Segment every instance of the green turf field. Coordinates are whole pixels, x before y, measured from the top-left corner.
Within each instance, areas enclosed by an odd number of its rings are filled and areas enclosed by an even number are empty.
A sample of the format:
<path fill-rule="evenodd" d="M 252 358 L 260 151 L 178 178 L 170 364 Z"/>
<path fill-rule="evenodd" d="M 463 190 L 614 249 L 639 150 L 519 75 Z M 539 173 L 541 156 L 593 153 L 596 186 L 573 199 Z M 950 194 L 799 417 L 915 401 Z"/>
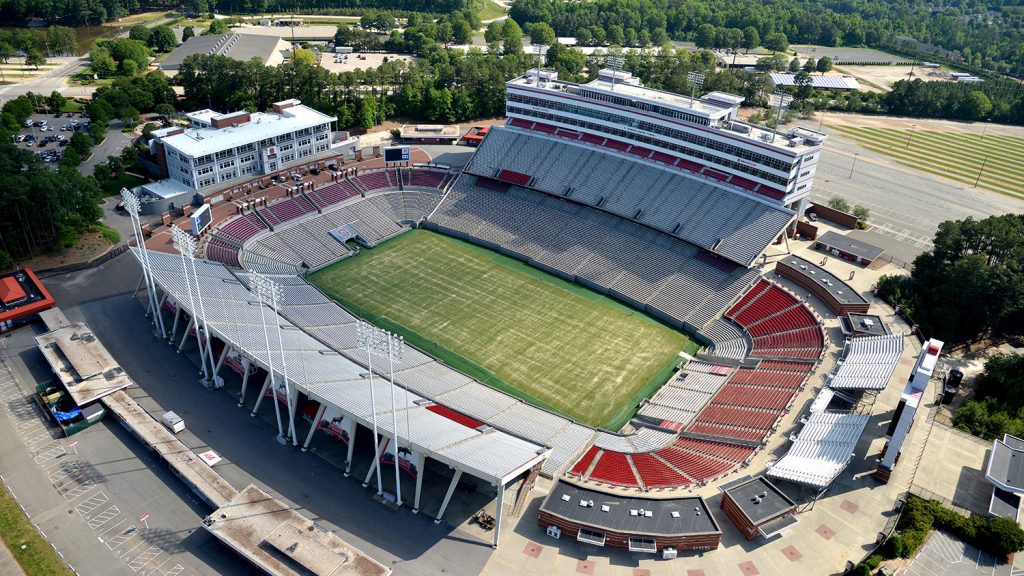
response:
<path fill-rule="evenodd" d="M 900 162 L 926 172 L 940 175 L 972 185 L 977 181 L 978 186 L 1008 195 L 1024 198 L 1024 181 L 1020 177 L 1019 167 L 1024 161 L 1024 138 L 987 134 L 983 140 L 980 134 L 936 131 L 918 128 L 913 131 L 903 129 L 833 126 L 831 127 L 851 137 L 865 148 L 891 156 Z"/>
<path fill-rule="evenodd" d="M 310 281 L 354 312 L 383 327 L 397 331 L 415 345 L 465 373 L 540 406 L 546 407 L 588 424 L 617 430 L 631 416 L 637 403 L 666 382 L 681 350 L 692 352 L 697 348 L 685 335 L 611 299 L 497 253 L 458 240 L 422 230 L 414 230 L 311 275 Z"/>

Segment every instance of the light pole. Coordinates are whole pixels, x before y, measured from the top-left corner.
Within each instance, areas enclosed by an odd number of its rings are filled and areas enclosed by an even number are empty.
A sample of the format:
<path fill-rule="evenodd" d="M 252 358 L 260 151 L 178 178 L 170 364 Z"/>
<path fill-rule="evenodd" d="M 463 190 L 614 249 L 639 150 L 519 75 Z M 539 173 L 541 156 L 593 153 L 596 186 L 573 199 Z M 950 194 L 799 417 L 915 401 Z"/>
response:
<path fill-rule="evenodd" d="M 404 338 L 371 325 L 361 320 L 357 325 L 357 334 L 360 345 L 367 350 L 368 362 L 372 362 L 372 357 L 376 356 L 388 359 L 389 380 L 391 391 L 391 403 L 393 436 L 392 434 L 396 487 L 396 504 L 402 506 L 399 460 L 400 456 L 394 378 L 394 366 L 401 362 L 404 349 Z M 379 456 L 377 454 L 378 494 L 382 493 Z M 374 426 L 376 427 L 375 415 L 377 410 L 374 407 Z M 373 394 L 373 387 L 371 382 L 371 394 Z"/>
<path fill-rule="evenodd" d="M 851 166 L 850 173 L 848 177 L 848 179 L 852 179 L 857 160 L 859 157 L 859 153 L 855 153 L 854 156 L 853 162 Z"/>
<path fill-rule="evenodd" d="M 985 169 L 989 156 L 990 155 L 986 154 L 973 187 L 976 188 Z"/>
<path fill-rule="evenodd" d="M 698 72 L 687 72 L 687 79 L 691 86 L 691 92 L 690 107 L 692 109 L 695 98 L 696 92 L 702 88 L 705 78 L 705 74 Z"/>
<path fill-rule="evenodd" d="M 147 290 L 149 297 L 150 312 L 152 313 L 154 325 L 163 339 L 167 337 L 161 311 L 159 307 L 159 301 L 156 295 L 155 283 L 152 276 L 152 270 L 147 249 L 141 231 L 141 224 L 139 216 L 141 206 L 137 194 L 123 187 L 121 193 L 125 209 L 129 214 L 132 222 L 133 232 L 141 258 L 144 278 L 147 285 Z"/>
<path fill-rule="evenodd" d="M 192 275 L 195 280 L 196 288 L 196 299 L 199 309 L 199 316 L 202 321 L 202 339 L 197 328 L 197 338 L 200 338 L 200 348 L 205 350 L 205 358 L 210 364 L 210 371 L 207 375 L 205 361 L 203 366 L 204 378 L 203 385 L 218 388 L 222 386 L 222 381 L 215 373 L 216 369 L 213 358 L 212 347 L 212 337 L 205 314 L 205 308 L 200 287 L 195 258 L 196 245 L 195 238 L 189 233 L 176 226 L 171 227 L 173 244 L 181 252 L 183 257 L 187 256 L 191 266 Z"/>
<path fill-rule="evenodd" d="M 282 376 L 285 389 L 289 421 L 287 435 L 280 439 L 286 444 L 287 438 L 291 439 L 293 446 L 297 446 L 297 440 L 294 428 L 294 409 L 288 376 L 287 365 L 283 345 L 283 338 L 278 311 L 278 302 L 283 299 L 283 292 L 281 286 L 260 274 L 252 273 L 250 283 L 254 286 L 261 301 L 270 306 L 274 316 L 279 343 L 279 347 L 281 358 Z M 275 407 L 277 404 L 277 391 L 275 387 L 274 392 Z M 268 346 L 268 356 L 271 354 Z"/>
<path fill-rule="evenodd" d="M 914 129 L 916 128 L 916 124 L 912 124 L 912 126 L 910 130 L 907 142 L 905 148 L 905 150 L 909 148 L 910 144 L 911 144 L 914 133 Z"/>
<path fill-rule="evenodd" d="M 250 283 L 257 296 L 260 301 L 261 323 L 264 332 L 268 363 L 268 375 L 270 382 L 272 393 L 275 394 L 274 402 L 275 414 L 279 432 L 278 437 L 278 441 L 283 444 L 284 442 L 284 436 L 279 407 L 276 397 L 276 386 L 272 352 L 270 348 L 269 337 L 269 332 L 266 321 L 263 299 L 255 279 L 259 277 L 257 273 L 251 271 L 250 276 Z M 262 400 L 262 396 L 257 399 L 253 410 L 250 414 L 253 418 L 256 414 L 256 409 Z"/>
<path fill-rule="evenodd" d="M 373 441 L 377 482 L 377 495 L 383 494 L 381 472 L 379 462 L 380 456 L 378 449 L 378 438 L 377 413 L 373 380 L 372 360 L 379 345 L 374 333 L 376 328 L 363 320 L 359 320 L 356 325 L 357 335 L 357 342 L 360 347 L 365 349 L 367 354 L 368 374 L 371 404 L 370 410 L 373 435 Z"/>
<path fill-rule="evenodd" d="M 174 225 L 171 230 L 174 247 L 179 251 L 181 258 L 183 276 L 185 280 L 188 293 L 190 321 L 199 339 L 199 334 L 198 315 L 196 311 L 195 301 L 193 296 L 191 280 L 186 262 L 185 248 L 178 244 L 179 235 L 174 230 L 181 230 Z M 201 360 L 201 373 L 205 381 L 209 377 L 206 373 L 205 351 L 200 344 L 199 349 Z M 178 351 L 180 352 L 188 335 L 188 330 L 186 326 L 184 335 L 179 346 Z"/>

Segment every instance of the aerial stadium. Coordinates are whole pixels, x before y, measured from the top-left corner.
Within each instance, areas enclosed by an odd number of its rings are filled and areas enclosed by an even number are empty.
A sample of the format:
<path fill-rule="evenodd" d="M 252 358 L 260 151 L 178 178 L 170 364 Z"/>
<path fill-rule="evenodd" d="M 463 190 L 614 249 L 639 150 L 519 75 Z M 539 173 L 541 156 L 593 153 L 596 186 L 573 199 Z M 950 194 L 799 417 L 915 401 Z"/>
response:
<path fill-rule="evenodd" d="M 253 414 L 272 404 L 281 441 L 305 449 L 322 435 L 344 443 L 346 468 L 393 505 L 423 510 L 440 522 L 465 477 L 494 488 L 496 547 L 504 514 L 518 515 L 539 481 L 549 489 L 535 521 L 553 537 L 665 556 L 718 547 L 722 529 L 694 488 L 722 485 L 724 511 L 750 537 L 772 537 L 795 524 L 793 501 L 775 485 L 790 484 L 820 494 L 844 471 L 869 420 L 863 403 L 888 382 L 903 351 L 902 335 L 878 334 L 841 346 L 843 360 L 816 395 L 784 455 L 752 480 L 750 466 L 798 400 L 811 400 L 811 381 L 832 343 L 802 287 L 836 310 L 867 310 L 856 291 L 814 264 L 787 254 L 786 244 L 807 204 L 825 134 L 809 129 L 772 130 L 739 120 L 739 96 L 715 92 L 689 97 L 646 88 L 626 73 L 608 70 L 584 85 L 533 72 L 507 83 L 507 122 L 491 128 L 461 171 L 406 154 L 373 168 L 353 167 L 324 155 L 330 134 L 322 124 L 269 138 L 229 119 L 192 127 L 204 133 L 201 152 L 187 154 L 189 167 L 209 186 L 226 182 L 191 219 L 197 252 L 168 233 L 157 233 L 138 249 L 157 329 L 181 350 L 195 347 L 208 386 L 220 387 L 225 369 L 241 378 L 241 399 L 256 397 Z M 769 252 L 783 257 L 790 281 L 762 269 Z M 894 424 L 892 448 L 878 470 L 884 481 L 898 454 L 900 427 Z M 185 158 L 189 141 L 175 131 L 176 148 L 155 144 Z M 307 435 L 295 433 L 302 418 L 311 424 Z M 304 107 L 290 100 L 278 112 Z M 937 357 L 941 342 L 921 355 Z"/>

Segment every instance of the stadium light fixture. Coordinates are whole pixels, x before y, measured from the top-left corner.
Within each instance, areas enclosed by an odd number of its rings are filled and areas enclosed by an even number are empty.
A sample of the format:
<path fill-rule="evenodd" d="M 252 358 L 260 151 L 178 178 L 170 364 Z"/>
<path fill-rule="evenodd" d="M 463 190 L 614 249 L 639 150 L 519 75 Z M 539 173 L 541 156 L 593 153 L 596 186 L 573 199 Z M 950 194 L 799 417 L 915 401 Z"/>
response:
<path fill-rule="evenodd" d="M 697 91 L 702 89 L 705 79 L 705 74 L 698 72 L 687 72 L 687 79 L 691 86 L 691 95 L 690 106 L 692 109 Z"/>
<path fill-rule="evenodd" d="M 613 73 L 612 75 L 611 90 L 614 91 L 617 76 L 621 70 L 625 63 L 625 59 L 622 56 L 605 56 L 605 63 L 612 69 Z"/>
<path fill-rule="evenodd" d="M 215 366 L 212 349 L 212 336 L 205 313 L 205 307 L 200 287 L 199 278 L 195 261 L 196 245 L 195 237 L 188 232 L 176 226 L 172 226 L 171 231 L 174 245 L 189 260 L 196 288 L 196 299 L 199 309 L 199 317 L 202 322 L 202 337 L 199 342 L 201 349 L 205 349 L 205 359 L 209 362 L 211 370 L 208 376 L 204 367 L 204 385 L 216 388 L 223 387 L 223 382 L 215 373 Z"/>
<path fill-rule="evenodd" d="M 380 464 L 380 455 L 378 451 L 378 435 L 377 414 L 373 376 L 373 367 L 372 362 L 374 355 L 379 354 L 381 350 L 379 336 L 376 328 L 363 320 L 358 320 L 356 324 L 357 344 L 366 351 L 371 405 L 370 409 L 373 437 L 377 483 L 377 494 L 382 496 L 383 492 Z"/>
<path fill-rule="evenodd" d="M 360 320 L 357 324 L 357 338 L 359 345 L 367 351 L 369 365 L 374 356 L 388 360 L 389 376 L 389 382 L 391 386 L 391 398 L 393 437 L 393 445 L 396 488 L 396 502 L 399 507 L 402 503 L 401 493 L 399 457 L 400 459 L 394 377 L 394 365 L 400 363 L 404 352 L 404 338 Z M 378 494 L 382 493 L 379 458 L 378 454 L 377 472 L 378 476 Z M 370 369 L 371 383 L 371 401 L 375 402 L 374 392 L 372 384 L 372 365 Z M 375 439 L 376 442 L 376 408 L 371 411 L 374 415 Z"/>
<path fill-rule="evenodd" d="M 126 188 L 122 188 L 121 193 L 124 207 L 130 216 L 137 247 L 140 253 L 144 279 L 146 283 L 149 302 L 149 310 L 152 314 L 154 325 L 163 339 L 167 336 L 161 312 L 159 308 L 159 301 L 156 295 L 155 281 L 153 280 L 152 269 L 148 253 L 141 230 L 141 222 L 139 216 L 141 209 L 141 203 L 137 195 Z"/>
<path fill-rule="evenodd" d="M 281 285 L 258 273 L 250 273 L 250 283 L 256 291 L 258 297 L 262 302 L 270 307 L 274 316 L 278 339 L 281 362 L 282 378 L 285 390 L 289 421 L 287 435 L 280 439 L 286 441 L 290 436 L 293 446 L 297 446 L 297 439 L 294 428 L 294 408 L 288 375 L 287 364 L 283 344 L 283 336 L 280 324 L 280 316 L 278 312 L 278 303 L 283 300 L 283 290 Z M 277 406 L 276 387 L 274 393 L 275 406 Z M 268 356 L 271 354 L 268 345 Z"/>
<path fill-rule="evenodd" d="M 192 279 L 186 260 L 194 253 L 189 251 L 189 244 L 185 236 L 185 232 L 173 224 L 171 230 L 173 246 L 179 251 L 181 258 L 183 275 L 185 279 L 189 298 L 189 311 L 191 318 L 191 323 L 196 333 L 197 340 L 200 340 L 199 347 L 201 366 L 201 373 L 204 383 L 208 382 L 207 365 L 205 359 L 206 350 L 201 341 L 199 321 L 199 316 L 192 287 Z M 186 328 L 182 343 L 182 347 L 187 337 L 188 331 Z M 194 244 L 190 245 L 194 250 Z"/>
<path fill-rule="evenodd" d="M 273 360 L 273 355 L 271 351 L 269 339 L 269 331 L 266 320 L 265 313 L 265 309 L 262 298 L 257 287 L 258 278 L 262 277 L 258 273 L 250 272 L 249 277 L 249 283 L 252 290 L 256 293 L 257 297 L 260 301 L 261 325 L 263 328 L 268 361 L 268 374 L 271 381 L 271 391 L 275 395 L 274 400 L 275 414 L 279 433 L 277 440 L 283 444 L 284 436 L 279 407 L 276 397 L 276 387 L 275 374 Z M 256 416 L 255 406 L 251 416 Z M 257 407 L 262 397 L 257 400 Z"/>
<path fill-rule="evenodd" d="M 791 99 L 791 97 L 787 92 L 780 90 L 776 90 L 772 95 L 778 100 L 778 106 L 776 120 L 773 128 L 771 141 L 774 142 L 776 137 L 783 112 L 787 105 L 787 99 Z"/>

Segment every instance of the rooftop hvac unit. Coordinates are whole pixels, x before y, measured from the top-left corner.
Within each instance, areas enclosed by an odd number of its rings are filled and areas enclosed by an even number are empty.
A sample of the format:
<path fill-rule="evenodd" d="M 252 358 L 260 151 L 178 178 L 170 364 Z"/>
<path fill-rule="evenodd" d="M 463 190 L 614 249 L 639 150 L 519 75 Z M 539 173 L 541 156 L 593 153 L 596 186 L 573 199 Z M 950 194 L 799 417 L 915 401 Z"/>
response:
<path fill-rule="evenodd" d="M 663 559 L 673 559 L 677 558 L 678 554 L 677 550 L 672 547 L 665 547 L 662 552 Z"/>
<path fill-rule="evenodd" d="M 788 144 L 789 147 L 796 147 L 801 145 L 804 144 L 805 139 L 802 137 L 795 137 L 790 140 Z"/>
<path fill-rule="evenodd" d="M 552 537 L 555 539 L 560 539 L 561 534 L 561 530 L 557 525 L 549 525 L 546 530 L 547 535 Z"/>

